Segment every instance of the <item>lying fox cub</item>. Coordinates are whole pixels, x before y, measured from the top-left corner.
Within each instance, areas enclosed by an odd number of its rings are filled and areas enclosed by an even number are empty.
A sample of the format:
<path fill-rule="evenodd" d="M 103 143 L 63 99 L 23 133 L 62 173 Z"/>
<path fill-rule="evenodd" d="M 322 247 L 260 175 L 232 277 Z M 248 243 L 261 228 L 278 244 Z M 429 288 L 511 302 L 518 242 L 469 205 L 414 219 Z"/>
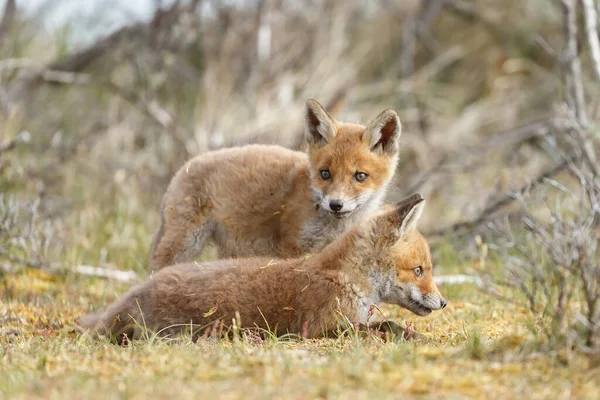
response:
<path fill-rule="evenodd" d="M 219 150 L 200 155 L 190 160 L 176 173 L 165 193 L 161 207 L 161 224 L 154 237 L 149 263 L 150 272 L 155 272 L 168 265 L 191 261 L 198 256 L 207 242 L 215 243 L 219 251 L 219 258 L 264 257 L 296 257 L 308 252 L 317 252 L 344 232 L 364 216 L 379 208 L 398 162 L 398 142 L 401 132 L 401 125 L 396 112 L 390 109 L 384 111 L 366 126 L 335 121 L 317 101 L 307 100 L 304 132 L 308 143 L 308 154 L 277 146 L 253 145 Z"/>
<path fill-rule="evenodd" d="M 429 248 L 425 239 L 415 228 L 424 206 L 424 199 L 416 194 L 363 220 L 338 239 L 313 256 L 284 261 L 259 258 L 173 265 L 163 269 L 132 289 L 109 307 L 104 313 L 83 317 L 79 324 L 83 327 L 118 340 L 124 333 L 129 338 L 140 338 L 143 326 L 162 335 L 173 335 L 191 329 L 195 338 L 205 329 L 219 320 L 226 328 L 239 313 L 240 328 L 257 328 L 270 329 L 278 334 L 302 334 L 310 338 L 320 337 L 336 331 L 343 319 L 363 326 L 369 323 L 371 305 L 382 302 L 400 305 L 421 316 L 446 307 L 446 302 L 432 280 L 432 266 Z M 378 322 L 375 327 L 385 326 Z"/>

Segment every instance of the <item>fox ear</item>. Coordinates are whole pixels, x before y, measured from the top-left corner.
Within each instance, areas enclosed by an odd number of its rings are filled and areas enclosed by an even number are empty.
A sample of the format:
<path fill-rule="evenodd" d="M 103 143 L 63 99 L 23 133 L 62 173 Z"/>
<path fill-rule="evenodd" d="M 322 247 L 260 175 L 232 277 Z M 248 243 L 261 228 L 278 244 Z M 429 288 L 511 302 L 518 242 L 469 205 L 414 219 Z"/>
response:
<path fill-rule="evenodd" d="M 401 202 L 401 205 L 396 210 L 401 216 L 402 220 L 399 231 L 400 237 L 413 230 L 416 229 L 418 221 L 420 220 L 425 205 L 425 201 L 421 195 L 417 193 L 407 198 Z"/>
<path fill-rule="evenodd" d="M 398 142 L 401 134 L 401 123 L 397 114 L 393 109 L 387 109 L 378 115 L 375 119 L 370 122 L 362 136 L 363 142 L 367 144 L 372 151 L 381 154 L 394 155 L 398 152 L 399 148 Z"/>
<path fill-rule="evenodd" d="M 380 231 L 380 235 L 396 241 L 400 239 L 405 235 L 416 228 L 418 222 L 422 214 L 425 205 L 425 201 L 419 192 L 407 197 L 395 205 L 391 206 L 391 210 L 380 216 L 376 219 L 375 224 L 376 229 Z"/>
<path fill-rule="evenodd" d="M 309 99 L 306 103 L 305 126 L 305 135 L 307 142 L 311 145 L 316 145 L 321 146 L 326 144 L 336 136 L 336 130 L 334 120 L 321 105 L 315 99 Z"/>

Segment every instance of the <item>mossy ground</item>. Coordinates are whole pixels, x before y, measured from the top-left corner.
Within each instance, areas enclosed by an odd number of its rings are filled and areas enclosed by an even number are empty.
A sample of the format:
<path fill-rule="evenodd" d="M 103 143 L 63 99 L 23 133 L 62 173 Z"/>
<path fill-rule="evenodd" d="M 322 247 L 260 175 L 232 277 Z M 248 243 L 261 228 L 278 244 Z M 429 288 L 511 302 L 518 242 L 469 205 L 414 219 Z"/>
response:
<path fill-rule="evenodd" d="M 125 291 L 128 285 L 98 279 L 73 276 L 49 276 L 40 272 L 30 271 L 3 277 L 0 313 L 0 398 L 256 398 L 404 398 L 413 396 L 421 398 L 600 398 L 600 368 L 579 354 L 551 354 L 524 349 L 537 338 L 528 325 L 527 311 L 492 298 L 469 285 L 440 287 L 449 300 L 449 307 L 426 317 L 418 317 L 396 307 L 382 307 L 385 317 L 403 321 L 431 338 L 429 343 L 421 344 L 399 341 L 383 342 L 375 338 L 358 339 L 352 336 L 341 339 L 306 340 L 254 339 L 246 338 L 236 341 L 203 339 L 195 344 L 185 337 L 172 341 L 153 339 L 122 347 L 80 336 L 73 329 L 75 319 L 90 310 L 99 309 Z"/>

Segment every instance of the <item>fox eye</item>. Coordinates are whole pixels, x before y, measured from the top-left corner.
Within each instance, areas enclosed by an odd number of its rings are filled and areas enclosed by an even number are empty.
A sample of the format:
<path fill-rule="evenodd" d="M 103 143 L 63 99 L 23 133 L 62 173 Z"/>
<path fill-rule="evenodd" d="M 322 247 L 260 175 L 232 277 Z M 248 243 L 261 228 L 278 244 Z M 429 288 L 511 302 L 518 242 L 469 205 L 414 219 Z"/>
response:
<path fill-rule="evenodd" d="M 329 180 L 331 178 L 331 174 L 329 170 L 325 169 L 320 171 L 320 175 L 323 180 Z"/>
<path fill-rule="evenodd" d="M 358 182 L 362 182 L 366 180 L 368 176 L 366 173 L 362 172 L 358 172 L 355 174 L 355 178 Z"/>
<path fill-rule="evenodd" d="M 413 271 L 417 277 L 421 277 L 423 274 L 423 269 L 420 265 L 419 267 L 413 269 Z"/>

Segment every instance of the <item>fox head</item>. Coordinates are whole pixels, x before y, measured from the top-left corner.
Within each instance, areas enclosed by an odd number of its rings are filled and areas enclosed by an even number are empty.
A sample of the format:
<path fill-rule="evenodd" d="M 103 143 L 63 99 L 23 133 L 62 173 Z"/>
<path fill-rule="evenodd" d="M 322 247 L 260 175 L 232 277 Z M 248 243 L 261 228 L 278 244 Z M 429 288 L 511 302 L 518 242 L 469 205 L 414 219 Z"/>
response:
<path fill-rule="evenodd" d="M 384 111 L 366 126 L 339 122 L 332 118 L 317 101 L 311 99 L 306 102 L 305 129 L 305 136 L 308 143 L 308 151 L 310 163 L 310 173 L 314 198 L 317 208 L 331 214 L 337 218 L 343 218 L 349 216 L 362 207 L 376 199 L 381 200 L 385 193 L 385 189 L 395 171 L 398 159 L 399 139 L 401 132 L 401 124 L 396 111 L 389 109 Z"/>
<path fill-rule="evenodd" d="M 433 310 L 443 309 L 447 303 L 433 281 L 431 256 L 429 246 L 425 239 L 416 228 L 417 223 L 422 213 L 425 203 L 420 194 L 415 194 L 390 207 L 367 222 L 366 229 L 362 231 L 361 237 L 365 238 L 372 244 L 370 254 L 367 259 L 370 264 L 368 274 L 375 296 L 384 302 L 399 305 L 421 316 L 428 315 Z"/>

